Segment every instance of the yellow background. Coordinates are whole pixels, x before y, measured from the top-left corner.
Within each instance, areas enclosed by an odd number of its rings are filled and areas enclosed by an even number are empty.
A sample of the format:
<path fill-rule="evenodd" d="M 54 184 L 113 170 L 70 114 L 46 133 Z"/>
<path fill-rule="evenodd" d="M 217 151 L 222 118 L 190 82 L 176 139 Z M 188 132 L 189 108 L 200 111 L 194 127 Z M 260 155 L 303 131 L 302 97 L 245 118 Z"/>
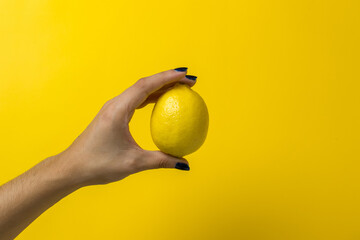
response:
<path fill-rule="evenodd" d="M 360 125 L 359 97 L 360 85 L 360 2 L 356 0 L 250 1 L 224 0 L 140 1 L 0 0 L 0 182 L 4 183 L 25 171 L 46 157 L 61 152 L 76 138 L 92 119 L 105 101 L 119 94 L 138 79 L 168 69 L 184 66 L 189 67 L 189 74 L 198 75 L 198 81 L 194 89 L 202 95 L 208 105 L 210 116 L 210 126 L 207 140 L 201 149 L 188 157 L 192 171 L 157 170 L 140 173 L 113 184 L 85 188 L 64 199 L 45 213 L 28 228 L 18 239 L 155 239 L 159 240 L 210 239 L 360 239 L 360 233 Z M 131 124 L 131 130 L 137 142 L 146 149 L 156 149 L 150 137 L 149 122 L 152 106 L 137 111 Z"/>

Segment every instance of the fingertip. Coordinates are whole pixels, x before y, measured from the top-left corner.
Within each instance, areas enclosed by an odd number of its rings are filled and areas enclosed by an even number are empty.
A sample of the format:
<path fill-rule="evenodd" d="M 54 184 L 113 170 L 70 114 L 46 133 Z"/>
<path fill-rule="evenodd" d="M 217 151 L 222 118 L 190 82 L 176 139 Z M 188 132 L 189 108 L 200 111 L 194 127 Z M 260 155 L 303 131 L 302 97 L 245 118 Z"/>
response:
<path fill-rule="evenodd" d="M 181 157 L 176 157 L 170 156 L 173 158 L 173 162 L 175 162 L 174 168 L 180 170 L 189 171 L 190 169 L 189 163 L 185 158 Z"/>
<path fill-rule="evenodd" d="M 177 68 L 169 70 L 171 73 L 172 74 L 173 74 L 178 77 L 175 78 L 181 77 L 185 77 L 187 73 L 187 69 L 189 68 L 185 67 L 179 67 L 181 68 Z"/>
<path fill-rule="evenodd" d="M 184 158 L 180 157 L 176 157 L 162 152 L 160 151 L 145 151 L 146 155 L 145 160 L 146 169 L 168 168 L 176 168 L 174 169 L 189 171 L 190 169 L 188 161 Z"/>
<path fill-rule="evenodd" d="M 185 171 L 189 171 L 190 169 L 189 165 L 185 163 L 181 162 L 177 162 L 175 165 L 175 168 L 181 170 Z"/>
<path fill-rule="evenodd" d="M 193 75 L 185 75 L 186 78 L 190 80 L 195 81 L 197 80 L 197 76 Z"/>
<path fill-rule="evenodd" d="M 178 72 L 187 72 L 188 68 L 186 67 L 179 67 L 174 69 L 172 69 Z"/>
<path fill-rule="evenodd" d="M 189 162 L 187 161 L 188 160 L 182 157 L 177 158 L 181 160 L 184 162 L 189 165 Z"/>
<path fill-rule="evenodd" d="M 185 75 L 183 78 L 178 81 L 181 83 L 182 83 L 186 84 L 191 87 L 193 87 L 196 83 L 197 81 L 192 80 L 188 79 Z"/>

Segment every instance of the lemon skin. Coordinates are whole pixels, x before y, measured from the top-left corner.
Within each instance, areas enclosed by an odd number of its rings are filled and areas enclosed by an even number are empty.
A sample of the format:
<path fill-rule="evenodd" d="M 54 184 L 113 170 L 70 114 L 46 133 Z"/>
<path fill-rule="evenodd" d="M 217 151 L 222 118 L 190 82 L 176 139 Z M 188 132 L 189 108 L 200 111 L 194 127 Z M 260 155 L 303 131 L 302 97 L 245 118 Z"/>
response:
<path fill-rule="evenodd" d="M 196 151 L 204 142 L 207 136 L 209 121 L 209 116 L 207 107 L 204 101 L 200 95 L 185 84 L 177 83 L 173 88 L 165 93 L 160 97 L 155 105 L 152 113 L 150 125 L 152 138 L 155 144 L 162 152 L 178 157 L 182 157 Z"/>

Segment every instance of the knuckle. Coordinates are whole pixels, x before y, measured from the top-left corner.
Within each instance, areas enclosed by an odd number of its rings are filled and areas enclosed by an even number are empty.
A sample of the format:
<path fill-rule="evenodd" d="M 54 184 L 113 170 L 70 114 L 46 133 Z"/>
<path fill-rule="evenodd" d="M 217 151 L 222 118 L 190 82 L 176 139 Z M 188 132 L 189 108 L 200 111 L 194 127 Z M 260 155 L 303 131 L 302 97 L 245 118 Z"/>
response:
<path fill-rule="evenodd" d="M 148 92 L 149 90 L 148 91 L 149 87 L 149 82 L 147 78 L 142 78 L 138 80 L 137 83 L 137 87 L 146 94 L 150 93 Z"/>
<path fill-rule="evenodd" d="M 107 107 L 108 106 L 112 103 L 112 99 L 111 99 L 107 101 L 106 101 L 104 105 L 103 106 L 103 107 Z"/>
<path fill-rule="evenodd" d="M 110 101 L 111 100 L 109 100 L 105 102 L 101 108 L 100 111 L 101 112 L 105 111 L 109 106 L 111 104 Z"/>
<path fill-rule="evenodd" d="M 127 169 L 128 167 L 129 171 L 133 171 L 137 170 L 137 160 L 136 162 L 135 158 L 129 158 L 127 161 Z"/>
<path fill-rule="evenodd" d="M 100 115 L 101 120 L 107 122 L 112 122 L 114 118 L 114 106 L 110 103 L 107 102 L 103 107 L 103 110 L 101 114 Z"/>
<path fill-rule="evenodd" d="M 143 88 L 146 87 L 146 78 L 141 78 L 137 81 L 137 85 L 139 88 Z"/>
<path fill-rule="evenodd" d="M 113 99 L 109 99 L 111 100 L 106 101 L 102 107 L 102 110 L 105 110 L 109 108 L 113 105 Z"/>
<path fill-rule="evenodd" d="M 161 168 L 166 168 L 167 166 L 167 159 L 163 158 L 160 158 L 158 161 L 158 167 Z"/>
<path fill-rule="evenodd" d="M 161 73 L 160 77 L 162 82 L 166 82 L 173 76 L 173 72 L 171 71 L 165 71 Z"/>
<path fill-rule="evenodd" d="M 164 76 L 162 77 L 166 79 L 172 77 L 173 76 L 173 72 L 171 71 L 165 71 L 161 74 Z"/>
<path fill-rule="evenodd" d="M 129 158 L 128 161 L 127 166 L 128 164 L 128 168 L 130 172 L 135 172 L 139 170 L 139 166 L 138 162 L 136 158 Z"/>
<path fill-rule="evenodd" d="M 137 172 L 143 170 L 142 167 L 142 156 L 141 152 L 138 151 L 134 149 L 130 151 L 129 150 L 128 156 L 126 162 L 128 163 L 126 163 L 128 171 L 132 173 L 135 172 Z"/>

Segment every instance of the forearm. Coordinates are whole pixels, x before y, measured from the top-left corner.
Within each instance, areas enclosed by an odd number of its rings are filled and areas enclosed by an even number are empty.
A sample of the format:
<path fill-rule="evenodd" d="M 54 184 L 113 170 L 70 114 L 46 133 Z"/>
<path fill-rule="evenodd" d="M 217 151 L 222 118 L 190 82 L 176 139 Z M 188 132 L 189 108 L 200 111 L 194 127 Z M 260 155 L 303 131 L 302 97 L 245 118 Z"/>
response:
<path fill-rule="evenodd" d="M 45 211 L 61 199 L 80 187 L 73 179 L 70 172 L 64 166 L 58 156 L 53 156 L 41 162 L 23 174 L 0 187 L 0 240 L 13 239 L 20 233 L 33 221 Z"/>

